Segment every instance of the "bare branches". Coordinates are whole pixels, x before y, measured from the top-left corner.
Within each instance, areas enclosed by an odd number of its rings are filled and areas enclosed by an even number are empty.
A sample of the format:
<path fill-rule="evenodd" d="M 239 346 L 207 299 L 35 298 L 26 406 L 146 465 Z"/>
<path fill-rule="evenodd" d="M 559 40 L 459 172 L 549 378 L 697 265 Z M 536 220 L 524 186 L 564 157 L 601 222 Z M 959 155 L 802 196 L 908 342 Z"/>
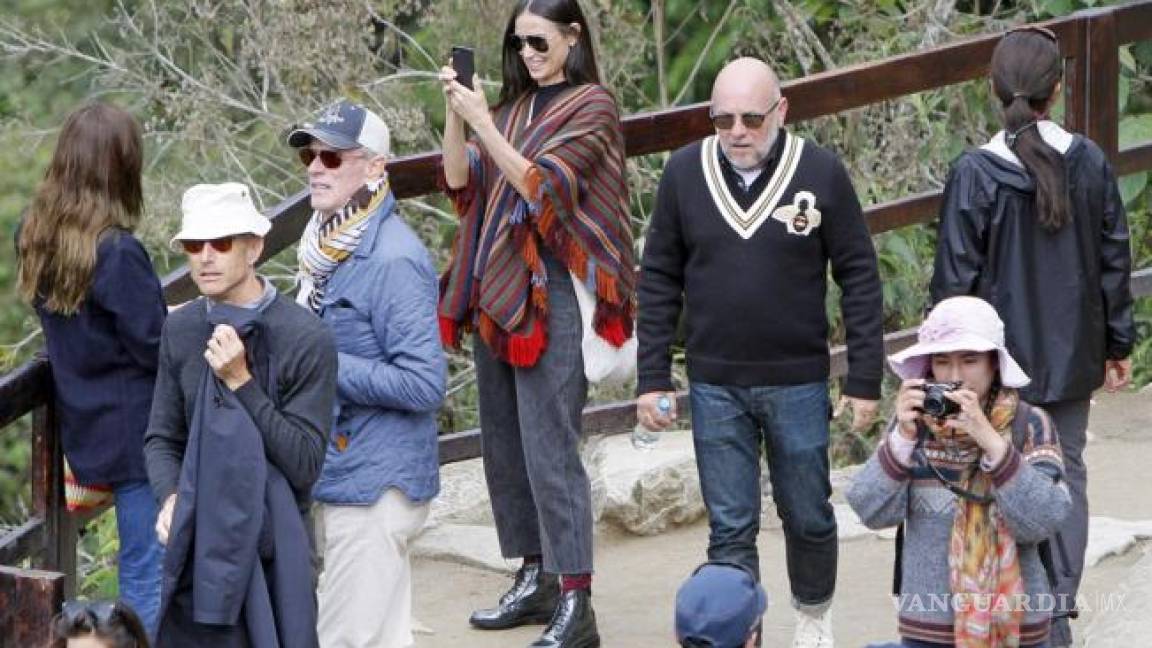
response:
<path fill-rule="evenodd" d="M 935 0 L 929 13 L 922 40 L 920 42 L 919 49 L 926 49 L 934 47 L 939 44 L 948 33 L 947 24 L 955 8 L 956 0 Z"/>
<path fill-rule="evenodd" d="M 665 0 L 652 0 L 651 18 L 653 26 L 655 51 L 657 67 L 657 79 L 660 108 L 668 108 L 668 88 L 666 74 L 666 42 L 664 34 L 665 28 Z"/>
<path fill-rule="evenodd" d="M 46 36 L 42 30 L 36 28 L 24 29 L 8 19 L 0 19 L 0 53 L 4 58 L 17 59 L 39 56 L 55 59 L 70 59 L 96 67 L 126 74 L 131 72 L 109 57 L 91 55 L 80 50 L 62 33 L 57 41 Z M 103 53 L 102 45 L 98 48 Z"/>
<path fill-rule="evenodd" d="M 0 370 L 5 371 L 9 370 L 14 360 L 20 358 L 25 357 L 25 352 L 31 344 L 39 338 L 42 333 L 42 329 L 36 327 L 22 339 L 14 343 L 0 345 Z"/>
<path fill-rule="evenodd" d="M 776 6 L 785 22 L 788 31 L 805 75 L 813 73 L 816 69 L 814 61 L 819 60 L 823 69 L 832 69 L 836 67 L 835 62 L 818 37 L 808 24 L 804 16 L 787 0 L 776 0 Z"/>

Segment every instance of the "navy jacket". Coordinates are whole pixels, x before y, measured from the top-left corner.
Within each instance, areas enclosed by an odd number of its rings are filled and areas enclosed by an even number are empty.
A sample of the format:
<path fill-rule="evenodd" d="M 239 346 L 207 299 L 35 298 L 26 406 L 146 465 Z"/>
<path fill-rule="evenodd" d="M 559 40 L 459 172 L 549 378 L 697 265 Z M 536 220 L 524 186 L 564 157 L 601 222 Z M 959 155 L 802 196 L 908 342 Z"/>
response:
<path fill-rule="evenodd" d="M 362 505 L 375 503 L 387 488 L 398 488 L 412 501 L 427 502 L 440 491 L 436 413 L 445 396 L 446 362 L 438 335 L 436 308 L 438 292 L 434 266 L 427 249 L 394 209 L 395 201 L 389 198 L 371 219 L 355 252 L 338 267 L 329 281 L 320 312 L 337 345 L 339 370 L 337 382 L 340 410 L 321 474 L 313 492 L 315 500 L 329 504 Z M 343 435 L 348 445 L 342 451 L 334 440 Z"/>
<path fill-rule="evenodd" d="M 260 429 L 242 401 L 205 367 L 193 408 L 189 440 L 181 473 L 170 538 L 165 557 L 163 607 L 157 645 L 177 647 L 198 645 L 249 646 L 253 648 L 317 648 L 316 615 L 308 531 L 297 509 L 293 491 L 283 473 L 267 459 Z M 238 331 L 248 348 L 255 381 L 272 394 L 279 378 L 271 361 L 259 311 L 217 304 L 208 315 L 210 324 L 230 324 Z"/>
<path fill-rule="evenodd" d="M 37 306 L 53 375 L 59 429 L 65 453 L 78 481 L 83 484 L 112 484 L 123 481 L 147 479 L 143 451 L 143 437 L 147 427 L 157 367 L 160 337 L 166 310 L 160 283 L 143 246 L 131 233 L 111 229 L 99 240 L 92 284 L 78 313 L 66 317 Z"/>

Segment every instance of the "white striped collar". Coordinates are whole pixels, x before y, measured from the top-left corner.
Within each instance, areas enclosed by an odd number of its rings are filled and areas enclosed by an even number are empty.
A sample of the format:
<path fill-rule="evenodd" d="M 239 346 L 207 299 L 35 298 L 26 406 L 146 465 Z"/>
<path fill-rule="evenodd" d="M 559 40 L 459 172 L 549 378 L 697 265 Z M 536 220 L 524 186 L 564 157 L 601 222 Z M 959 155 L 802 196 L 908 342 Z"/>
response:
<path fill-rule="evenodd" d="M 781 134 L 785 139 L 776 167 L 759 197 L 748 209 L 744 210 L 732 195 L 724 178 L 718 152 L 718 141 L 715 135 L 703 139 L 701 149 L 701 161 L 707 186 L 718 210 L 732 229 L 745 240 L 751 238 L 763 223 L 769 219 L 773 210 L 780 201 L 796 170 L 804 146 L 805 140 L 782 130 Z"/>

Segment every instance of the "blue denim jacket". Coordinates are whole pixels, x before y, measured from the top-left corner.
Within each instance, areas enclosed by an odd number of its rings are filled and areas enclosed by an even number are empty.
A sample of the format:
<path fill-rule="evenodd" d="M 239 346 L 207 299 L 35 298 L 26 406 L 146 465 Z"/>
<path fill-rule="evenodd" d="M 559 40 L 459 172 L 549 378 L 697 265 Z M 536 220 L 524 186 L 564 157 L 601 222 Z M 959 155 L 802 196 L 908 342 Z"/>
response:
<path fill-rule="evenodd" d="M 366 505 L 374 504 L 387 488 L 395 487 L 417 502 L 429 501 L 440 490 L 436 415 L 446 392 L 446 362 L 438 335 L 437 313 L 438 284 L 433 263 L 427 249 L 394 209 L 396 201 L 390 196 L 374 215 L 353 255 L 340 264 L 328 283 L 319 314 L 334 336 L 338 354 L 337 390 L 339 409 L 335 433 L 330 436 L 323 471 L 312 492 L 317 501 L 333 504 Z M 347 447 L 341 451 L 334 441 L 340 434 L 348 438 Z"/>

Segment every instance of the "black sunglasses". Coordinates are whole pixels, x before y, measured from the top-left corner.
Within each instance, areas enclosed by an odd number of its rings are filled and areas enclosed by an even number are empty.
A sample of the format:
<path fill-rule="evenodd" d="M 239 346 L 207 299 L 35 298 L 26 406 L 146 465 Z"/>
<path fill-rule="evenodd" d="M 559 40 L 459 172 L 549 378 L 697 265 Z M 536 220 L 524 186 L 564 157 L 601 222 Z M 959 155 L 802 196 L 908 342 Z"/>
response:
<path fill-rule="evenodd" d="M 220 238 L 209 240 L 181 240 L 180 243 L 185 252 L 191 254 L 198 254 L 203 250 L 205 243 L 218 252 L 223 253 L 227 253 L 231 250 L 235 236 L 226 236 Z"/>
<path fill-rule="evenodd" d="M 724 113 L 716 114 L 710 113 L 709 117 L 714 127 L 719 130 L 731 130 L 735 125 L 737 117 L 738 117 L 746 129 L 758 129 L 763 125 L 768 115 L 775 111 L 784 97 L 780 97 L 763 113 L 744 113 L 737 115 Z"/>
<path fill-rule="evenodd" d="M 514 51 L 518 53 L 522 51 L 523 47 L 526 45 L 538 53 L 545 53 L 549 51 L 549 44 L 545 36 L 533 35 L 522 36 L 514 34 L 510 34 L 507 39 L 508 46 Z"/>
<path fill-rule="evenodd" d="M 123 645 L 127 648 L 142 648 L 147 645 L 147 637 L 139 619 L 131 608 L 116 601 L 68 600 L 61 607 L 61 612 L 53 622 L 53 635 L 67 637 L 82 636 L 93 632 L 121 635 L 118 645 Z"/>
<path fill-rule="evenodd" d="M 61 610 L 62 616 L 71 627 L 83 621 L 83 622 L 94 627 L 105 626 L 111 621 L 113 615 L 117 613 L 117 603 L 113 601 L 70 600 L 63 603 Z"/>
<path fill-rule="evenodd" d="M 315 159 L 319 158 L 322 165 L 327 169 L 337 169 L 345 162 L 344 151 L 328 150 L 323 150 L 317 151 L 310 148 L 302 148 L 298 150 L 298 157 L 305 167 L 309 167 Z"/>

